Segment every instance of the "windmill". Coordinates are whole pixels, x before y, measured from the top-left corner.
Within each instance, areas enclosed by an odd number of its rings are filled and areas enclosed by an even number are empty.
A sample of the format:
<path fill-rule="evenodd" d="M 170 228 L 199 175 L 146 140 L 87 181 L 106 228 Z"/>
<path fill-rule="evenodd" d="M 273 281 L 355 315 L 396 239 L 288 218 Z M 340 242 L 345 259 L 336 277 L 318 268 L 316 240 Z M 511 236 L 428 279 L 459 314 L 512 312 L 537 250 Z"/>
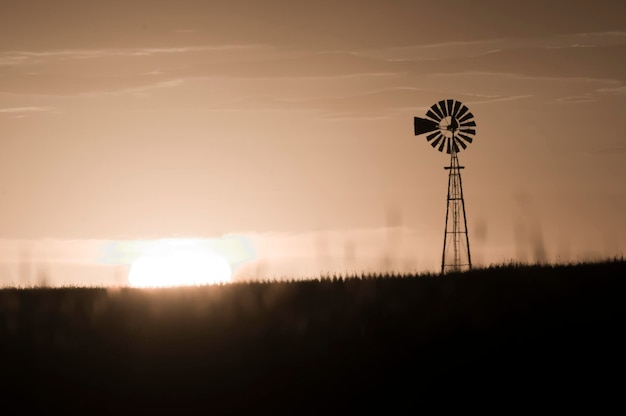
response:
<path fill-rule="evenodd" d="M 476 134 L 474 116 L 465 105 L 458 101 L 447 99 L 432 105 L 426 114 L 426 118 L 414 117 L 414 129 L 415 135 L 427 134 L 426 139 L 431 146 L 441 152 L 446 151 L 450 156 L 450 165 L 443 168 L 449 171 L 447 200 L 446 217 L 442 258 L 441 273 L 448 271 L 460 271 L 467 268 L 471 269 L 471 258 L 465 208 L 461 178 L 461 169 L 465 168 L 459 165 L 458 158 L 458 153 L 473 142 L 473 138 Z"/>

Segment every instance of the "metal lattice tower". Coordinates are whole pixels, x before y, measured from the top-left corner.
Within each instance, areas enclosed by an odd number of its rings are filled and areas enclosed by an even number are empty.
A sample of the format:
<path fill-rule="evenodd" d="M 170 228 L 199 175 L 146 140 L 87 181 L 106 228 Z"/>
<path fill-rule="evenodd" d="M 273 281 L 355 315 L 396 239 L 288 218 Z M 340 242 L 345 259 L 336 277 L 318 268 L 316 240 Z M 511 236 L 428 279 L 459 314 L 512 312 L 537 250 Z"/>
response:
<path fill-rule="evenodd" d="M 471 257 L 469 245 L 469 238 L 467 230 L 467 224 L 462 186 L 461 171 L 464 167 L 459 165 L 457 153 L 453 147 L 451 151 L 450 166 L 443 168 L 449 171 L 446 215 L 441 272 L 442 274 L 448 271 L 461 271 L 467 269 L 471 269 Z"/>
<path fill-rule="evenodd" d="M 458 101 L 447 99 L 439 102 L 430 107 L 426 114 L 426 118 L 414 117 L 414 127 L 415 135 L 430 133 L 425 137 L 431 146 L 441 152 L 445 149 L 447 154 L 450 154 L 450 165 L 444 168 L 449 171 L 447 201 L 441 273 L 466 270 L 472 268 L 465 207 L 462 188 L 461 171 L 464 167 L 459 165 L 458 153 L 472 143 L 476 133 L 474 117 L 467 107 Z"/>

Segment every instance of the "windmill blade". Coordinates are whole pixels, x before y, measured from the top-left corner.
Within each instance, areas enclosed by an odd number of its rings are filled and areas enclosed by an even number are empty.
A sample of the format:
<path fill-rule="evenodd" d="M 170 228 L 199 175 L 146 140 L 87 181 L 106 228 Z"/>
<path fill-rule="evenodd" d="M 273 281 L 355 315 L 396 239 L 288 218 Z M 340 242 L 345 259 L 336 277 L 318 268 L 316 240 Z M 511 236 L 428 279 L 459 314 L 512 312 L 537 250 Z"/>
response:
<path fill-rule="evenodd" d="M 453 147 L 455 152 L 456 153 L 460 152 L 460 150 L 457 144 L 457 140 L 456 139 L 453 143 Z"/>
<path fill-rule="evenodd" d="M 466 150 L 467 146 L 463 141 L 456 137 L 455 138 L 455 143 L 459 144 L 464 150 L 465 148 Z M 458 147 L 457 148 L 458 150 Z"/>
<path fill-rule="evenodd" d="M 459 119 L 459 123 L 461 123 L 473 118 L 475 116 L 470 112 L 466 114 L 466 115 Z"/>
<path fill-rule="evenodd" d="M 438 145 L 442 138 L 442 135 L 439 133 L 437 133 L 439 137 L 436 138 L 431 144 L 434 149 L 437 145 Z"/>
<path fill-rule="evenodd" d="M 435 119 L 438 121 L 439 121 L 444 118 L 444 116 L 437 104 L 433 104 L 435 105 L 431 106 L 431 110 L 438 116 L 438 119 L 433 117 Z"/>
<path fill-rule="evenodd" d="M 448 99 L 446 100 L 447 108 L 447 113 L 448 115 L 452 115 L 453 113 L 453 108 L 454 100 L 450 99 Z"/>
<path fill-rule="evenodd" d="M 467 134 L 475 135 L 476 134 L 476 130 L 467 128 L 468 129 L 460 129 L 461 132 Z"/>
<path fill-rule="evenodd" d="M 447 144 L 446 149 L 446 153 L 449 154 L 451 153 L 451 141 L 449 137 L 446 142 Z"/>
<path fill-rule="evenodd" d="M 445 139 L 444 137 L 440 144 L 438 149 L 441 153 L 443 151 L 446 141 L 446 137 Z"/>
<path fill-rule="evenodd" d="M 460 127 L 475 127 L 476 125 L 475 121 L 471 120 L 464 123 L 459 123 Z"/>
<path fill-rule="evenodd" d="M 463 105 L 460 110 L 456 115 L 457 120 L 458 119 L 463 116 L 463 115 L 469 111 L 468 107 L 464 105 Z"/>
<path fill-rule="evenodd" d="M 434 133 L 429 134 L 426 138 L 428 142 L 429 142 L 439 135 L 441 135 L 442 134 L 438 131 L 437 131 Z"/>
<path fill-rule="evenodd" d="M 443 101 L 439 101 L 439 103 L 438 103 L 442 113 L 444 116 L 448 116 L 447 109 L 446 110 L 445 100 L 441 100 Z"/>
<path fill-rule="evenodd" d="M 470 137 L 462 133 L 457 134 L 463 139 L 469 143 L 472 143 L 473 141 L 474 140 Z"/>
<path fill-rule="evenodd" d="M 426 116 L 433 120 L 437 121 L 438 122 L 443 118 L 435 114 L 432 110 L 433 109 L 429 109 L 427 113 L 426 112 Z"/>
<path fill-rule="evenodd" d="M 415 135 L 420 135 L 426 133 L 431 132 L 438 129 L 439 125 L 437 122 L 430 120 L 418 117 L 414 117 L 414 129 Z"/>
<path fill-rule="evenodd" d="M 452 114 L 455 118 L 457 114 L 461 105 L 461 103 L 460 101 L 456 101 L 454 104 L 454 108 Z"/>

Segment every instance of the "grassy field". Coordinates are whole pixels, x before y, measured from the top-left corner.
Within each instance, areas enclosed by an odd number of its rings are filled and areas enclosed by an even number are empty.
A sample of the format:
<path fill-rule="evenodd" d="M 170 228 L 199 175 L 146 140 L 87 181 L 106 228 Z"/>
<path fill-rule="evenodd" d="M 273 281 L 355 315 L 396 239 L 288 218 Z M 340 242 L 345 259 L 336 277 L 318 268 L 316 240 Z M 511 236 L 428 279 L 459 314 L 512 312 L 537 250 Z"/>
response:
<path fill-rule="evenodd" d="M 0 290 L 0 360 L 2 405 L 16 404 L 22 412 L 61 410 L 66 414 L 184 414 L 191 413 L 232 414 L 306 414 L 360 412 L 379 409 L 387 414 L 414 414 L 425 408 L 495 408 L 506 412 L 518 409 L 578 409 L 582 406 L 624 408 L 623 391 L 626 309 L 626 261 L 622 260 L 557 266 L 500 266 L 443 276 L 368 276 L 307 281 L 242 283 L 211 287 L 164 289 L 41 288 Z"/>

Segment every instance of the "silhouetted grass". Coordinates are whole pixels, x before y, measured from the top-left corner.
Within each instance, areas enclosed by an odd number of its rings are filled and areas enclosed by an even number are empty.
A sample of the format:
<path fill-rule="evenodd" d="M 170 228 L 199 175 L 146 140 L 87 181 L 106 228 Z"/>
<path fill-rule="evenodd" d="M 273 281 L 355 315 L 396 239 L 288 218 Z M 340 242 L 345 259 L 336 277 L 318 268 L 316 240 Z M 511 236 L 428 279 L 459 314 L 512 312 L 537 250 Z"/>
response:
<path fill-rule="evenodd" d="M 619 378 L 625 369 L 622 335 L 625 321 L 626 263 L 623 258 L 604 262 L 566 265 L 500 265 L 458 274 L 407 276 L 337 276 L 309 281 L 254 282 L 193 288 L 155 289 L 52 288 L 8 289 L 0 290 L 1 392 L 4 404 L 17 403 L 22 411 L 60 409 L 67 413 L 164 414 L 197 413 L 337 413 L 381 409 L 387 413 L 417 413 L 426 406 L 450 407 L 503 405 L 505 411 L 527 406 L 555 405 L 578 408 L 581 404 L 623 406 Z"/>

